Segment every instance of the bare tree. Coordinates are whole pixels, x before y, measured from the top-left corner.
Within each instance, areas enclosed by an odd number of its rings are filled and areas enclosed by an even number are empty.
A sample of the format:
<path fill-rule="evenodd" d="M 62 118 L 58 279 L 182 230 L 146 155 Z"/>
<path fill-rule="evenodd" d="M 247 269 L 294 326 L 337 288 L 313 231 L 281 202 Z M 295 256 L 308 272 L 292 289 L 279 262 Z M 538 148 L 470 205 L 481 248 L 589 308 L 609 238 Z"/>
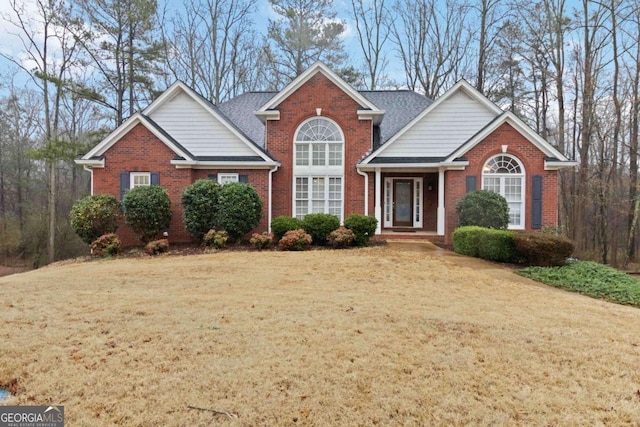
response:
<path fill-rule="evenodd" d="M 370 90 L 374 90 L 378 88 L 385 77 L 384 74 L 388 61 L 385 54 L 385 45 L 389 38 L 390 34 L 390 23 L 387 18 L 389 12 L 387 8 L 384 0 L 351 0 L 351 16 L 354 21 L 360 47 L 364 57 L 364 67 L 366 71 L 366 77 L 368 81 L 367 86 Z"/>

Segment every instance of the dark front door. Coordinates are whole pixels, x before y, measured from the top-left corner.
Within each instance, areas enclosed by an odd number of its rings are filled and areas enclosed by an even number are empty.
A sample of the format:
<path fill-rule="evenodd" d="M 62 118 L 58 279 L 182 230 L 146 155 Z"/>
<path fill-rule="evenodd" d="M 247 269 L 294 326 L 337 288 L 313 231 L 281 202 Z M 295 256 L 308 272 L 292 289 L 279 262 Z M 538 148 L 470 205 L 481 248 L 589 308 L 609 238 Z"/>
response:
<path fill-rule="evenodd" d="M 410 227 L 413 226 L 413 180 L 393 180 L 393 226 L 406 226 Z"/>

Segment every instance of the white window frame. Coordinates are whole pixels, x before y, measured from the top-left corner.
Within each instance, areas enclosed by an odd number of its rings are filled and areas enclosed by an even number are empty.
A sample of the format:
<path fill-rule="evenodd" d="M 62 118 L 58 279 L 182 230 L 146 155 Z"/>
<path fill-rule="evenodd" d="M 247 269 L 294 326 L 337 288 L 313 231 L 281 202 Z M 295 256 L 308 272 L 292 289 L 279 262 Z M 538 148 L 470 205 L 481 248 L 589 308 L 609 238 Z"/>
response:
<path fill-rule="evenodd" d="M 498 193 L 505 197 L 505 178 L 520 178 L 521 182 L 520 183 L 521 188 L 520 193 L 522 199 L 518 202 L 507 202 L 512 204 L 519 203 L 520 205 L 520 224 L 515 224 L 509 223 L 508 229 L 517 230 L 524 230 L 526 225 L 526 171 L 522 162 L 517 157 L 510 154 L 501 153 L 487 159 L 482 169 L 481 184 L 481 189 L 485 190 L 485 178 L 498 178 L 500 189 Z M 522 173 L 487 173 L 488 164 L 497 157 L 507 157 L 513 159 L 518 165 Z"/>
<path fill-rule="evenodd" d="M 298 202 L 296 184 L 298 178 L 307 178 L 308 192 L 308 198 L 304 199 L 307 203 L 307 207 L 305 215 L 313 212 L 313 196 L 312 191 L 314 178 L 323 178 L 325 182 L 324 213 L 329 213 L 329 191 L 331 178 L 340 178 L 340 214 L 338 217 L 342 224 L 344 216 L 345 194 L 344 195 L 345 181 L 344 167 L 345 161 L 345 140 L 343 131 L 335 121 L 323 116 L 314 116 L 304 121 L 299 125 L 294 134 L 293 143 L 293 157 L 292 202 L 292 216 L 298 217 Z M 340 141 L 298 141 L 299 130 L 310 121 L 320 119 L 333 123 L 339 132 L 340 137 Z M 339 165 L 329 165 L 330 161 L 330 146 L 338 144 L 341 144 L 341 156 Z M 324 145 L 324 164 L 320 165 L 313 165 L 313 146 Z M 308 146 L 307 155 L 303 157 L 306 159 L 308 164 L 298 165 L 298 147 L 303 145 Z"/>
<path fill-rule="evenodd" d="M 410 228 L 422 228 L 423 226 L 424 211 L 423 178 L 421 177 L 386 177 L 384 181 L 384 216 L 383 214 L 385 228 L 389 228 L 393 227 L 393 182 L 396 180 L 413 180 L 413 189 L 414 195 L 412 216 L 413 220 L 413 224 Z"/>
<path fill-rule="evenodd" d="M 139 186 L 150 186 L 151 184 L 151 173 L 149 172 L 130 172 L 130 189 L 132 189 Z M 137 178 L 146 178 L 148 184 L 137 184 L 135 183 L 136 179 Z"/>
<path fill-rule="evenodd" d="M 216 179 L 219 184 L 222 185 L 230 183 L 235 183 L 239 182 L 239 174 L 237 173 L 218 173 Z"/>

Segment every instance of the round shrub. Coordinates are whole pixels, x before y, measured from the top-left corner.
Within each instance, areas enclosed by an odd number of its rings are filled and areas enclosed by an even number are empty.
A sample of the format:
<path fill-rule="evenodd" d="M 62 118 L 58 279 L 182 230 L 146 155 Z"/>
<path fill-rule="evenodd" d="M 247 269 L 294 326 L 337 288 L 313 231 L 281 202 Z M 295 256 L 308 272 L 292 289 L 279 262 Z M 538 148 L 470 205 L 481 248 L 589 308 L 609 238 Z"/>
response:
<path fill-rule="evenodd" d="M 355 235 L 355 244 L 358 246 L 364 246 L 368 245 L 370 237 L 374 235 L 377 227 L 378 222 L 376 218 L 370 216 L 354 214 L 346 218 L 345 223 L 345 227 L 353 231 Z"/>
<path fill-rule="evenodd" d="M 466 226 L 474 225 L 486 228 L 501 229 L 507 229 L 509 222 L 509 208 L 506 199 L 501 195 L 492 191 L 480 190 L 467 193 L 456 205 L 456 209 L 459 219 L 459 226 Z"/>
<path fill-rule="evenodd" d="M 144 251 L 148 254 L 153 256 L 162 253 L 169 251 L 169 243 L 168 239 L 161 239 L 159 240 L 155 240 L 151 241 L 145 246 Z"/>
<path fill-rule="evenodd" d="M 103 257 L 112 255 L 116 255 L 121 252 L 122 248 L 121 242 L 117 235 L 113 233 L 109 233 L 103 235 L 99 237 L 91 243 L 91 255 L 95 257 Z"/>
<path fill-rule="evenodd" d="M 183 222 L 186 229 L 193 238 L 202 241 L 204 234 L 216 226 L 216 217 L 218 205 L 218 196 L 220 189 L 220 185 L 213 180 L 205 179 L 200 179 L 185 188 L 181 201 L 183 208 Z"/>
<path fill-rule="evenodd" d="M 302 228 L 312 237 L 314 244 L 321 245 L 325 244 L 330 233 L 335 230 L 340 226 L 340 220 L 335 216 L 330 214 L 320 213 L 314 213 L 312 214 L 307 214 L 302 221 Z"/>
<path fill-rule="evenodd" d="M 95 195 L 88 196 L 76 202 L 73 206 L 70 213 L 70 222 L 72 227 L 76 233 L 85 243 L 90 244 L 100 237 L 106 234 L 113 233 L 117 230 L 120 216 L 120 204 L 115 198 L 109 195 Z"/>
<path fill-rule="evenodd" d="M 274 237 L 273 233 L 263 232 L 262 234 L 256 233 L 253 234 L 250 240 L 250 244 L 254 246 L 256 249 L 260 250 L 269 248 L 273 245 Z"/>
<path fill-rule="evenodd" d="M 302 228 L 302 224 L 300 220 L 296 218 L 287 216 L 278 216 L 273 219 L 271 223 L 271 231 L 273 232 L 276 241 L 279 241 L 287 231 L 296 230 Z"/>
<path fill-rule="evenodd" d="M 170 210 L 171 204 L 169 196 L 166 190 L 159 186 L 141 186 L 133 188 L 125 194 L 123 201 L 126 222 L 139 237 L 142 242 L 146 243 L 153 239 L 159 232 L 166 230 L 169 226 L 172 214 Z"/>
<path fill-rule="evenodd" d="M 234 240 L 239 239 L 254 228 L 259 225 L 262 214 L 262 200 L 254 188 L 248 184 L 240 183 L 230 183 L 221 186 L 218 197 L 218 206 L 216 218 L 216 226 L 221 228 L 228 232 L 230 238 Z"/>
<path fill-rule="evenodd" d="M 344 248 L 351 245 L 355 239 L 355 235 L 353 231 L 343 226 L 331 232 L 328 237 L 328 241 L 331 246 L 337 248 Z"/>
<path fill-rule="evenodd" d="M 308 249 L 312 242 L 312 237 L 302 229 L 293 230 L 287 231 L 279 242 L 278 246 L 280 250 L 297 251 L 303 251 Z"/>
<path fill-rule="evenodd" d="M 206 247 L 217 249 L 221 249 L 225 247 L 229 237 L 227 232 L 223 230 L 218 231 L 214 229 L 210 229 L 204 236 L 203 239 L 203 243 Z"/>

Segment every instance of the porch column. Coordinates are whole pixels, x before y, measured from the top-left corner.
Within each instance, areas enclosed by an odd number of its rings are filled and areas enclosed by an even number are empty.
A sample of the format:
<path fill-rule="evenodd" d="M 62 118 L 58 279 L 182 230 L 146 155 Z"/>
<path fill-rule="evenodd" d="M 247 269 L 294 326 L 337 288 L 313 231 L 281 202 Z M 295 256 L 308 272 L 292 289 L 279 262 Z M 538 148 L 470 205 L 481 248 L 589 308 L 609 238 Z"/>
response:
<path fill-rule="evenodd" d="M 375 194 L 375 217 L 377 220 L 377 226 L 375 234 L 381 234 L 382 222 L 381 192 L 382 187 L 381 186 L 381 172 L 380 168 L 376 168 L 375 171 L 375 190 L 374 188 Z"/>
<path fill-rule="evenodd" d="M 438 193 L 437 221 L 437 235 L 441 236 L 445 235 L 445 168 L 439 168 Z"/>

